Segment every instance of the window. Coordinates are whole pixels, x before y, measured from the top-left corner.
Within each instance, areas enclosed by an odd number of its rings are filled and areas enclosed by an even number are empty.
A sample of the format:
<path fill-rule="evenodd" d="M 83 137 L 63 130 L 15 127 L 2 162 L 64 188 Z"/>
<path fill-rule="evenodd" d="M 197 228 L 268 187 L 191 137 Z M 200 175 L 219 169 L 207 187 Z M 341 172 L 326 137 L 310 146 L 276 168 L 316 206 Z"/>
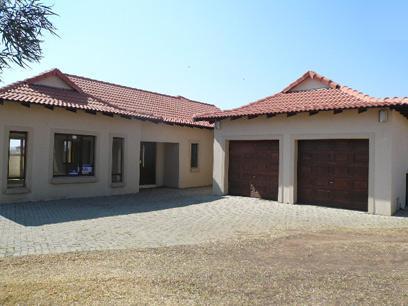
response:
<path fill-rule="evenodd" d="M 55 134 L 54 141 L 54 156 L 53 173 L 54 177 L 63 176 L 93 176 L 95 171 L 94 167 L 95 141 L 95 137 L 93 136 L 62 134 Z"/>
<path fill-rule="evenodd" d="M 112 147 L 112 183 L 122 183 L 123 181 L 123 167 L 124 161 L 123 163 L 124 155 L 124 138 L 115 137 L 113 138 Z"/>
<path fill-rule="evenodd" d="M 193 168 L 198 168 L 198 143 L 192 143 L 191 146 L 191 152 L 190 167 Z"/>
<path fill-rule="evenodd" d="M 26 160 L 27 132 L 17 132 L 11 131 L 9 135 L 8 156 L 8 164 L 7 183 L 7 187 L 11 188 L 16 187 L 25 187 L 26 181 Z"/>

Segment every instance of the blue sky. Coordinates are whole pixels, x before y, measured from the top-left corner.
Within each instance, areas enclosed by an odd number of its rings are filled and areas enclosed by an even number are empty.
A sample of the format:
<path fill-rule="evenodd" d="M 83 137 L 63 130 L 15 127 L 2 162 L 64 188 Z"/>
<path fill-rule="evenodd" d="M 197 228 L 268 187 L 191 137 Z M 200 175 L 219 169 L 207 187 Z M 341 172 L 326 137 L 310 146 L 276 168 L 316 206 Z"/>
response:
<path fill-rule="evenodd" d="M 66 72 L 144 89 L 186 97 L 215 104 L 224 109 L 236 107 L 279 91 L 306 71 L 314 70 L 340 83 L 374 96 L 408 96 L 408 1 L 255 1 L 177 1 L 84 1 L 55 1 L 54 9 L 60 16 L 53 18 L 60 37 L 45 36 L 44 57 L 40 64 L 32 64 L 29 69 L 12 68 L 3 72 L 3 84 L 19 80 L 52 68 L 57 67 Z"/>

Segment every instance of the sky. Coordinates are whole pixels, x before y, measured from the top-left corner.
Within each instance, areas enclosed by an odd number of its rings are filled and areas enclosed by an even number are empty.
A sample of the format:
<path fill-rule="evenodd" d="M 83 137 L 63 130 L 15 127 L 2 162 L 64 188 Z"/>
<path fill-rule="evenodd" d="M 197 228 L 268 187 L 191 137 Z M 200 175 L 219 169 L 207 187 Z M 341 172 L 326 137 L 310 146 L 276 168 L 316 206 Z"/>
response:
<path fill-rule="evenodd" d="M 308 70 L 313 70 L 337 82 L 376 97 L 408 96 L 408 1 L 376 0 L 307 1 L 191 0 L 84 1 L 42 1 L 48 4 L 54 4 L 54 11 L 60 16 L 51 18 L 57 29 L 58 37 L 45 35 L 43 46 L 43 58 L 40 63 L 32 63 L 28 69 L 15 68 L 5 70 L 2 75 L 3 85 L 29 77 L 53 68 L 58 68 L 64 72 L 148 90 L 174 95 L 180 95 L 196 100 L 215 104 L 223 109 L 230 109 L 273 94 L 281 90 Z"/>

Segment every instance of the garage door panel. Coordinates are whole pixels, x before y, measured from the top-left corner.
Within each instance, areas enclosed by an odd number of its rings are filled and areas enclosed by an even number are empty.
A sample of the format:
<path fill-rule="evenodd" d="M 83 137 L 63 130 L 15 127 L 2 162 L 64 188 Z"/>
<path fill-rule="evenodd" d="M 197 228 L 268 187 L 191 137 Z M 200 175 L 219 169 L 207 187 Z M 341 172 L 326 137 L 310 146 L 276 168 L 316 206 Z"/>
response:
<path fill-rule="evenodd" d="M 335 152 L 334 156 L 334 160 L 336 163 L 341 162 L 347 162 L 349 160 L 350 156 L 350 155 L 346 153 L 348 152 Z"/>
<path fill-rule="evenodd" d="M 251 190 L 249 185 L 247 184 L 242 184 L 241 181 L 230 181 L 230 185 L 229 192 L 231 194 L 238 194 L 244 196 L 250 196 Z"/>
<path fill-rule="evenodd" d="M 349 177 L 353 175 L 353 174 L 348 167 L 335 167 L 334 174 L 335 177 Z"/>
<path fill-rule="evenodd" d="M 309 186 L 314 186 L 314 185 L 318 188 L 328 188 L 329 186 L 329 181 L 326 179 L 320 176 L 320 177 L 315 180 L 310 182 Z"/>
<path fill-rule="evenodd" d="M 305 178 L 311 175 L 313 170 L 313 168 L 311 167 L 306 166 L 303 168 L 302 177 Z"/>
<path fill-rule="evenodd" d="M 278 188 L 279 166 L 279 142 L 276 140 L 270 141 L 230 141 L 229 148 L 229 178 L 228 182 L 229 186 L 229 194 L 236 195 L 247 196 L 271 199 L 277 200 Z"/>
<path fill-rule="evenodd" d="M 303 154 L 300 158 L 304 161 L 311 160 L 313 159 L 313 154 L 305 154 L 307 153 Z"/>
<path fill-rule="evenodd" d="M 270 193 L 270 187 L 267 182 L 258 180 L 260 181 L 253 182 L 250 186 L 251 193 L 250 196 L 252 197 L 263 198 L 267 198 L 265 199 L 271 198 Z"/>
<path fill-rule="evenodd" d="M 357 205 L 362 202 L 365 201 L 367 201 L 367 199 L 365 195 L 361 193 L 356 193 L 356 192 L 352 194 L 352 200 L 353 200 L 352 202 L 356 205 Z"/>
<path fill-rule="evenodd" d="M 312 158 L 316 158 L 321 162 L 326 161 L 330 161 L 332 160 L 332 156 L 326 152 L 319 152 Z"/>
<path fill-rule="evenodd" d="M 333 183 L 333 187 L 331 187 L 335 190 L 348 190 L 353 189 L 353 181 L 347 178 L 337 178 L 332 181 Z"/>
<path fill-rule="evenodd" d="M 354 180 L 352 189 L 356 191 L 364 191 L 368 190 L 368 182 L 366 181 L 355 181 Z"/>
<path fill-rule="evenodd" d="M 367 210 L 368 206 L 368 165 L 369 151 L 368 140 L 359 140 L 353 139 L 347 140 L 338 140 L 331 139 L 327 140 L 299 140 L 298 145 L 298 203 L 313 204 L 334 207 L 362 210 Z"/>
<path fill-rule="evenodd" d="M 315 194 L 311 194 L 311 196 L 317 196 L 317 203 L 315 204 L 321 204 L 325 202 L 330 202 L 330 193 L 326 190 L 328 189 L 316 189 L 315 192 Z"/>
<path fill-rule="evenodd" d="M 363 165 L 360 164 L 360 163 L 355 166 L 356 167 L 350 168 L 350 172 L 351 172 L 353 177 L 356 179 L 360 178 L 364 179 L 368 174 L 368 168 Z"/>
<path fill-rule="evenodd" d="M 362 150 L 362 151 L 354 153 L 353 156 L 353 161 L 357 163 L 360 162 L 360 163 L 365 164 L 367 161 L 368 163 L 368 151 Z"/>

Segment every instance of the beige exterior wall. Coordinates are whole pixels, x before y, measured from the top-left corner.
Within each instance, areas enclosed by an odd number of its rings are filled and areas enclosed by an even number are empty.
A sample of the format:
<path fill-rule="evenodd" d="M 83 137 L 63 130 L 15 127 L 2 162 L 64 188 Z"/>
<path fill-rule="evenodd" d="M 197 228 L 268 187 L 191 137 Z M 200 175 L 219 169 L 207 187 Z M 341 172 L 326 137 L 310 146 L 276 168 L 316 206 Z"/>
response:
<path fill-rule="evenodd" d="M 408 172 L 408 120 L 397 112 L 393 112 L 392 117 L 392 161 L 393 159 L 392 168 L 392 211 L 402 207 L 404 208 L 406 199 L 406 175 Z"/>
<path fill-rule="evenodd" d="M 378 109 L 369 109 L 368 111 L 360 114 L 355 110 L 349 110 L 335 115 L 331 112 L 321 112 L 313 116 L 304 113 L 291 117 L 280 115 L 271 118 L 259 117 L 254 119 L 222 120 L 219 128 L 214 131 L 214 155 L 213 184 L 214 194 L 228 194 L 228 140 L 257 140 L 276 139 L 280 141 L 280 165 L 278 202 L 291 204 L 296 203 L 296 183 L 297 139 L 328 139 L 355 138 L 369 139 L 369 195 L 368 204 L 370 213 L 385 215 L 392 215 L 396 209 L 395 199 L 396 195 L 403 196 L 401 181 L 406 179 L 402 175 L 408 164 L 407 144 L 398 140 L 404 137 L 404 132 L 395 133 L 402 126 L 407 126 L 407 120 L 403 121 L 401 116 L 393 111 L 389 111 L 388 121 L 383 123 L 378 122 Z"/>
<path fill-rule="evenodd" d="M 165 143 L 179 143 L 179 188 L 195 187 L 202 186 L 209 186 L 212 182 L 212 165 L 213 159 L 212 155 L 213 139 L 213 130 L 175 126 L 171 126 L 163 124 L 157 124 L 146 121 L 142 123 L 142 129 L 143 131 L 141 140 L 143 141 Z M 190 147 L 191 143 L 199 143 L 199 169 L 190 169 Z"/>
<path fill-rule="evenodd" d="M 118 117 L 113 118 L 100 114 L 93 115 L 80 111 L 74 113 L 64 109 L 56 108 L 52 111 L 37 105 L 32 105 L 29 109 L 17 103 L 6 103 L 0 107 L 0 203 L 20 201 L 29 201 L 78 197 L 101 196 L 118 194 L 135 193 L 139 191 L 139 167 L 140 141 L 150 141 L 179 144 L 179 163 L 178 186 L 182 188 L 211 185 L 212 167 L 212 152 L 213 130 L 173 126 L 145 122 L 137 120 L 130 120 Z M 89 135 L 96 135 L 95 156 L 95 177 L 87 177 L 53 178 L 53 144 L 55 132 Z M 27 188 L 21 189 L 7 189 L 7 165 L 8 135 L 10 130 L 28 131 L 27 151 Z M 111 155 L 112 139 L 116 136 L 125 137 L 124 172 L 124 184 L 111 185 Z M 200 143 L 200 162 L 202 166 L 199 171 L 193 173 L 190 169 L 189 141 L 196 141 Z M 160 144 L 158 158 L 160 157 L 159 166 L 159 171 L 169 171 L 169 166 L 164 170 L 162 162 L 166 144 Z M 159 179 L 163 180 L 163 175 L 159 174 Z M 160 185 L 164 183 L 159 181 Z"/>

